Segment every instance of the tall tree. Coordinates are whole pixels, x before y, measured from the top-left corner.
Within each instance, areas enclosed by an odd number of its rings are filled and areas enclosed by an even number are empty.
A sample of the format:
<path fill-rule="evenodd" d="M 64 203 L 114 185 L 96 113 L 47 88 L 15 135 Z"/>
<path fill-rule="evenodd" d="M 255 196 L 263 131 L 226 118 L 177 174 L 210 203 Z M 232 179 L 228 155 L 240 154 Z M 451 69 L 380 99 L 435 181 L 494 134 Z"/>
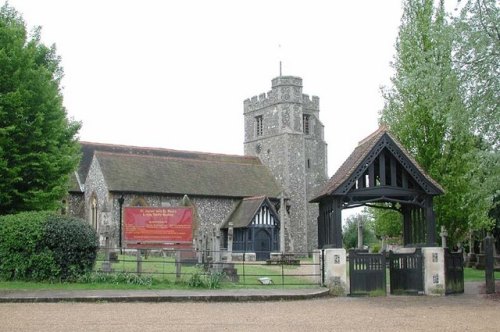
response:
<path fill-rule="evenodd" d="M 27 33 L 25 22 L 15 9 L 5 4 L 0 8 L 0 215 L 21 211 L 55 209 L 67 191 L 68 175 L 76 168 L 79 158 L 79 148 L 76 135 L 80 127 L 79 123 L 68 120 L 64 107 L 60 84 L 63 72 L 54 46 L 48 48 L 40 42 L 40 28 L 36 28 L 30 37 Z"/>
<path fill-rule="evenodd" d="M 477 158 L 480 141 L 472 130 L 474 117 L 467 112 L 462 97 L 457 73 L 453 65 L 453 30 L 451 25 L 447 23 L 443 0 L 436 7 L 433 0 L 406 0 L 404 4 L 404 10 L 396 47 L 397 54 L 394 62 L 395 74 L 392 78 L 392 87 L 384 89 L 383 94 L 386 102 L 381 115 L 381 121 L 389 126 L 391 131 L 414 156 L 422 167 L 445 188 L 446 194 L 436 199 L 435 207 L 438 224 L 447 226 L 452 242 L 463 240 L 472 224 L 485 225 L 492 221 L 487 215 L 488 198 L 478 196 L 478 191 L 471 184 L 475 173 L 478 169 Z"/>
<path fill-rule="evenodd" d="M 467 113 L 472 115 L 472 129 L 482 140 L 477 158 L 480 167 L 475 170 L 472 184 L 477 190 L 474 194 L 480 201 L 482 197 L 488 197 L 491 204 L 491 210 L 489 215 L 493 220 L 496 212 L 500 207 L 500 188 L 498 179 L 500 178 L 500 9 L 498 0 L 466 0 L 458 15 L 454 18 L 453 23 L 455 33 L 454 54 L 454 64 L 458 74 L 461 92 Z M 484 205 L 488 205 L 485 201 Z"/>
<path fill-rule="evenodd" d="M 454 18 L 453 23 L 455 29 L 454 58 L 461 84 L 461 90 L 468 113 L 473 114 L 473 129 L 483 137 L 496 150 L 500 150 L 500 13 L 498 0 L 466 0 L 458 16 Z"/>

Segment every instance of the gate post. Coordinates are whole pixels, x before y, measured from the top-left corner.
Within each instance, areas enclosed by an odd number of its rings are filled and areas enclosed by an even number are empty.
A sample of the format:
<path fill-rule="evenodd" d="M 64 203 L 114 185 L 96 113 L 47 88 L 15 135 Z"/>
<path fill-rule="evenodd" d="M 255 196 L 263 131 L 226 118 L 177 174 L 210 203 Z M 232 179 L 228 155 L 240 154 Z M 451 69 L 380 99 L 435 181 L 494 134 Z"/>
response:
<path fill-rule="evenodd" d="M 344 289 L 345 293 L 348 293 L 347 272 L 347 263 L 346 250 L 342 248 L 336 248 L 332 249 L 324 249 L 324 279 L 327 285 L 332 285 L 332 284 L 341 286 Z"/>
<path fill-rule="evenodd" d="M 323 275 L 322 262 L 322 251 L 318 249 L 314 250 L 312 254 L 313 258 L 313 276 L 315 279 L 317 284 L 319 285 L 324 286 L 323 282 L 322 273 Z"/>
<path fill-rule="evenodd" d="M 422 250 L 424 265 L 424 291 L 426 295 L 445 295 L 445 265 L 444 248 L 438 247 L 423 247 Z"/>

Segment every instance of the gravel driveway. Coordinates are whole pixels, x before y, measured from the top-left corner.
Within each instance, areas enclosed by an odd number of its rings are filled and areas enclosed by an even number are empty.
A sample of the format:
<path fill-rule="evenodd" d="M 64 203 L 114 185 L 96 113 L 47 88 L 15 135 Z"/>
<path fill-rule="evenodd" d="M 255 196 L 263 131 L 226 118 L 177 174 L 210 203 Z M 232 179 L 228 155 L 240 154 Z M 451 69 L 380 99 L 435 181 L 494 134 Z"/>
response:
<path fill-rule="evenodd" d="M 277 302 L 179 303 L 43 303 L 10 303 L 0 304 L 0 331 L 207 331 L 412 331 L 500 331 L 500 301 L 496 299 L 489 299 L 482 295 L 460 295 L 443 297 L 415 296 L 393 296 L 370 298 L 354 298 L 350 297 L 317 299 L 313 300 Z"/>

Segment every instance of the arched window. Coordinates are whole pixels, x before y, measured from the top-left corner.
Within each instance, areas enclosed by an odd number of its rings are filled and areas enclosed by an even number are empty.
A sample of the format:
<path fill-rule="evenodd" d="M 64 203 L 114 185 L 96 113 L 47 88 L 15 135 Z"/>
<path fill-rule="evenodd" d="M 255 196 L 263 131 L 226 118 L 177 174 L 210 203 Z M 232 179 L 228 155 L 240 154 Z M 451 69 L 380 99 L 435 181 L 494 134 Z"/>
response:
<path fill-rule="evenodd" d="M 130 205 L 130 206 L 135 207 L 144 207 L 148 206 L 147 202 L 146 201 L 143 197 L 137 197 L 133 199 Z"/>

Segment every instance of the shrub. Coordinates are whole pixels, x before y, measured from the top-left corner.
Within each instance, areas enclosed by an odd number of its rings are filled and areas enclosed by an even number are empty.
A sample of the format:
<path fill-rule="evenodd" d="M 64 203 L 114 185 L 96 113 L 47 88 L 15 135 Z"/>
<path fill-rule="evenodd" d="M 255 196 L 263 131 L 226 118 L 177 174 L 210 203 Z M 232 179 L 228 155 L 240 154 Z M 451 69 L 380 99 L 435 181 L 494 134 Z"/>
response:
<path fill-rule="evenodd" d="M 0 216 L 0 278 L 7 280 L 68 280 L 73 279 L 91 269 L 95 261 L 97 250 L 97 237 L 94 230 L 86 223 L 79 219 L 63 216 L 58 216 L 48 212 L 25 212 L 14 215 Z"/>
<path fill-rule="evenodd" d="M 45 279 L 50 276 L 45 273 L 54 269 L 49 266 L 45 266 L 45 264 L 53 264 L 49 260 L 50 253 L 45 252 L 45 248 L 40 248 L 40 242 L 43 237 L 44 226 L 50 213 L 44 212 L 24 212 L 19 214 L 2 216 L 0 218 L 0 278 L 8 280 L 19 280 L 32 279 L 36 280 Z"/>
<path fill-rule="evenodd" d="M 91 271 L 96 259 L 98 246 L 97 236 L 94 230 L 91 226 L 80 219 L 72 217 L 56 215 L 50 215 L 45 225 L 44 236 L 41 241 L 41 245 L 51 251 L 56 264 L 60 269 L 58 277 L 64 280 L 72 280 L 81 275 Z"/>

